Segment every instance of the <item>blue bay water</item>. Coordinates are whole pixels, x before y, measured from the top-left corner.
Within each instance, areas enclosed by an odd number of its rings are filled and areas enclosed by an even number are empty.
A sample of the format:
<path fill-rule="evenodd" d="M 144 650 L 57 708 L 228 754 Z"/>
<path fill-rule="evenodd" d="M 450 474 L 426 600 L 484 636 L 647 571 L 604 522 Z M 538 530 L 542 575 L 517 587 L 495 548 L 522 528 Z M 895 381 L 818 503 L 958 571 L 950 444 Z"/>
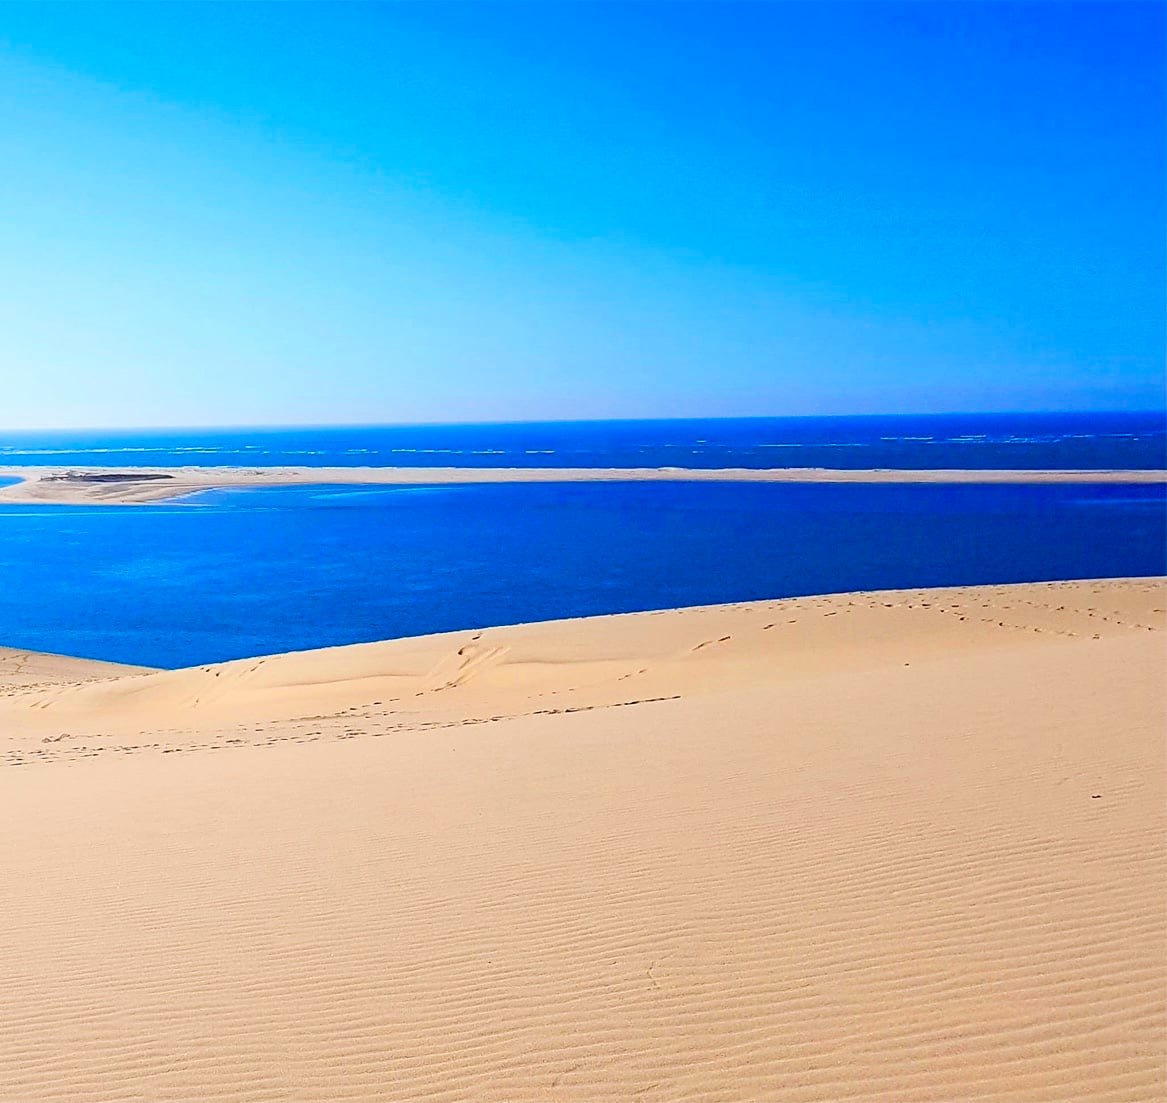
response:
<path fill-rule="evenodd" d="M 179 503 L 124 508 L 9 505 L 0 507 L 0 644 L 172 668 L 257 654 L 524 621 L 846 590 L 1157 574 L 1167 572 L 1167 493 L 1162 486 L 1080 485 L 993 485 L 586 483 L 442 487 L 300 487 L 204 492 Z"/>
<path fill-rule="evenodd" d="M 1150 469 L 1167 467 L 1167 419 L 1163 412 L 1131 413 L 984 414 L 551 423 L 539 424 L 204 430 L 0 433 L 0 465 L 180 466 L 190 464 L 261 466 L 686 467 L 982 468 Z"/>

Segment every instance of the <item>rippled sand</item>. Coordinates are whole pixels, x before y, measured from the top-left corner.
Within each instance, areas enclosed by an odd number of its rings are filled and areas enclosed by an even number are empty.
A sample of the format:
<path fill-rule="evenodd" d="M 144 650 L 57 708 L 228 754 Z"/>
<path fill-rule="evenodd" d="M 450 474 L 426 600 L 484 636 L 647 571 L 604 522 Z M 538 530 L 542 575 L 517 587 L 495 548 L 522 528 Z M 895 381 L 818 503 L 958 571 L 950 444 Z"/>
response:
<path fill-rule="evenodd" d="M 0 1098 L 6 1103 L 115 1100 L 738 1100 L 1156 1100 L 1167 1092 L 1167 884 L 1164 857 L 1167 584 L 1156 579 L 840 595 L 467 632 L 155 673 L 0 650 L 0 924 L 6 948 L 0 979 Z"/>

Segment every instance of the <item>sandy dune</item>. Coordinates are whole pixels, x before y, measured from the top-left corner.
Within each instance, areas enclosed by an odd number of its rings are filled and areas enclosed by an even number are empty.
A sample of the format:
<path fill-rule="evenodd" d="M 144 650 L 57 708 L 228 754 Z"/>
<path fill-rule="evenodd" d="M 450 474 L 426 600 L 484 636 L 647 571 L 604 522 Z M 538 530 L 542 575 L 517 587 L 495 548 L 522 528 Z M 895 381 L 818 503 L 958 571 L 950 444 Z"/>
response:
<path fill-rule="evenodd" d="M 0 647 L 0 692 L 9 688 L 39 685 L 70 684 L 151 672 L 148 668 Z"/>
<path fill-rule="evenodd" d="M 163 672 L 130 673 L 33 656 L 44 675 L 7 672 L 0 687 L 0 928 L 8 943 L 0 986 L 0 1100 L 63 1100 L 808 1100 L 1162 1100 L 1167 1092 L 1167 870 L 1164 856 L 1167 582 L 1130 580 L 846 595 L 493 629 Z"/>
<path fill-rule="evenodd" d="M 1053 482 L 1162 484 L 1167 481 L 1167 470 L 1037 471 L 935 469 L 931 470 L 882 469 L 862 470 L 811 468 L 734 469 L 640 468 L 417 468 L 413 467 L 273 468 L 205 467 L 163 468 L 73 468 L 14 466 L 0 468 L 0 478 L 21 480 L 0 490 L 0 502 L 34 502 L 44 504 L 98 504 L 125 505 L 164 501 L 207 489 L 300 485 L 383 485 L 609 481 L 706 481 L 832 483 L 1043 483 Z"/>

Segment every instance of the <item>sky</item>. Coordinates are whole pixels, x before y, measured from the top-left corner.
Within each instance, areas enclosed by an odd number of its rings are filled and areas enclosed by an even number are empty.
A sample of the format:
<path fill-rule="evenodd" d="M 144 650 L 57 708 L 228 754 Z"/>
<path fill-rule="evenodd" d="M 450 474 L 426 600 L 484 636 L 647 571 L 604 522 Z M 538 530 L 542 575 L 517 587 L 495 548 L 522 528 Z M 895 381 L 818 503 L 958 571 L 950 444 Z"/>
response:
<path fill-rule="evenodd" d="M 1167 147 L 1163 5 L 1154 3 L 831 3 L 331 3 L 0 4 L 0 428 L 368 423 L 1060 409 L 1151 409 L 1163 407 Z"/>

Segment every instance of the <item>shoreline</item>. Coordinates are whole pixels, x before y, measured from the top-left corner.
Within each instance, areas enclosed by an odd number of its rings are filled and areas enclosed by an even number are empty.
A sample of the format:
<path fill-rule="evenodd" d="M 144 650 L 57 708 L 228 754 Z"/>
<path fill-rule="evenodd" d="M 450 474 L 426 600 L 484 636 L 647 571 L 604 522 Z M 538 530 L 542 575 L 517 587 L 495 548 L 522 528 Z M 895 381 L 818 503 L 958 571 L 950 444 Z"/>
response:
<path fill-rule="evenodd" d="M 860 603 L 873 602 L 886 609 L 902 603 L 907 608 L 929 608 L 956 595 L 1024 595 L 1065 590 L 1072 593 L 1085 587 L 1167 586 L 1167 574 L 1097 576 L 1022 582 L 961 584 L 838 591 L 712 603 L 508 622 L 348 643 L 330 644 L 209 661 L 178 667 L 165 667 L 58 652 L 14 647 L 0 640 L 0 685 L 4 685 L 4 664 L 18 658 L 28 668 L 44 662 L 79 672 L 79 681 L 151 674 L 203 673 L 260 663 L 352 657 L 383 648 L 409 649 L 461 642 L 470 637 L 523 635 L 534 633 L 548 638 L 614 629 L 662 617 L 685 620 L 770 609 L 823 607 L 836 613 Z"/>
<path fill-rule="evenodd" d="M 682 468 L 548 468 L 356 467 L 287 468 L 199 467 L 165 468 L 14 466 L 0 468 L 0 477 L 20 480 L 0 489 L 0 503 L 135 505 L 169 501 L 203 490 L 303 485 L 467 485 L 511 483 L 609 482 L 618 481 L 940 484 L 1020 484 L 1085 483 L 1162 485 L 1167 483 L 1166 470 L 833 469 L 829 468 L 710 469 Z"/>

